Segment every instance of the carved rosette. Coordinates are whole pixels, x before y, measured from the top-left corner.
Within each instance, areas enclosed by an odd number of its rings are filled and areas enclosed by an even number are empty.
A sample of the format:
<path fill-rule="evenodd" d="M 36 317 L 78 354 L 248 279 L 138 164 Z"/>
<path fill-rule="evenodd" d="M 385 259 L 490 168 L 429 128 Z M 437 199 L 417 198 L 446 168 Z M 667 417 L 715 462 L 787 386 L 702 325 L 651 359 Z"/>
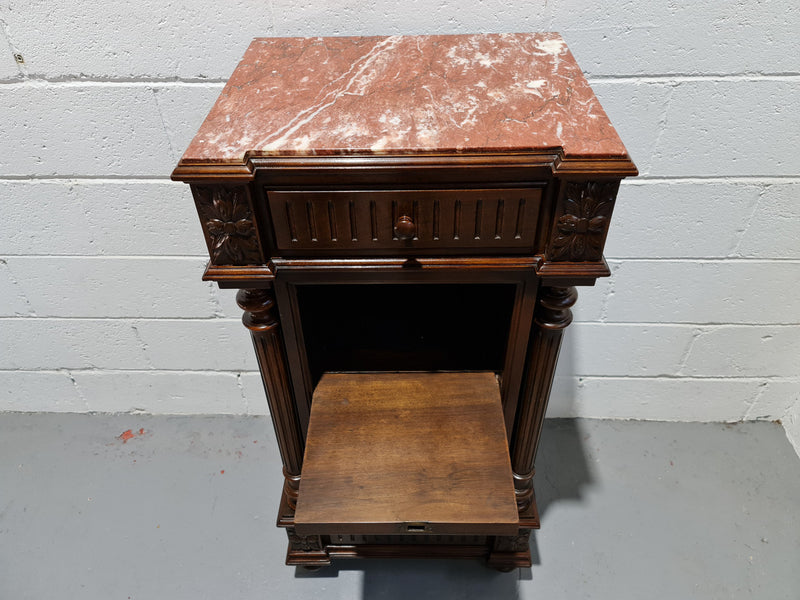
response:
<path fill-rule="evenodd" d="M 518 536 L 499 536 L 495 538 L 493 550 L 496 552 L 528 552 L 530 548 L 530 530 L 520 530 Z"/>
<path fill-rule="evenodd" d="M 292 551 L 313 552 L 318 552 L 322 550 L 322 544 L 319 536 L 299 536 L 294 528 L 287 528 L 287 533 L 289 540 L 290 548 Z"/>
<path fill-rule="evenodd" d="M 565 196 L 561 205 L 562 211 L 555 224 L 547 255 L 550 261 L 602 261 L 603 247 L 611 216 L 618 186 L 617 180 L 608 182 L 570 182 L 566 184 Z"/>
<path fill-rule="evenodd" d="M 194 195 L 199 215 L 207 237 L 212 263 L 219 265 L 253 265 L 263 263 L 252 213 L 247 196 L 246 186 L 193 186 Z"/>

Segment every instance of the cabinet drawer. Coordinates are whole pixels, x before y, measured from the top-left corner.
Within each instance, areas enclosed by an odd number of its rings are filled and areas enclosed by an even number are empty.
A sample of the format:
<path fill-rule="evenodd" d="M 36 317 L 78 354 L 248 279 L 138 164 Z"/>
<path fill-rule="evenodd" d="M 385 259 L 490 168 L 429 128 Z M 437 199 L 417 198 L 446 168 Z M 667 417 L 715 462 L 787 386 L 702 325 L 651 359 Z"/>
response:
<path fill-rule="evenodd" d="M 371 254 L 422 254 L 446 250 L 451 254 L 455 252 L 472 254 L 508 252 L 521 253 L 533 250 L 542 192 L 539 188 L 503 189 L 372 191 L 266 191 L 278 250 L 284 255 L 312 254 L 318 250 Z"/>

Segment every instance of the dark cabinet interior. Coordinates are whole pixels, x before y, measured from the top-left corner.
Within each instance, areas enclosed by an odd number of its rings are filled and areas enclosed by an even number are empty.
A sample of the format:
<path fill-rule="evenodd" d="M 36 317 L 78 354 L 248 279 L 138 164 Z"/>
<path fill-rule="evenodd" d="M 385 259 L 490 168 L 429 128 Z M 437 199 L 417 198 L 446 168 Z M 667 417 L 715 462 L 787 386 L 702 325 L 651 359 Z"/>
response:
<path fill-rule="evenodd" d="M 317 383 L 324 372 L 404 371 L 503 371 L 516 286 L 510 284 L 379 284 L 303 285 L 297 289 L 300 316 L 313 386 Z"/>

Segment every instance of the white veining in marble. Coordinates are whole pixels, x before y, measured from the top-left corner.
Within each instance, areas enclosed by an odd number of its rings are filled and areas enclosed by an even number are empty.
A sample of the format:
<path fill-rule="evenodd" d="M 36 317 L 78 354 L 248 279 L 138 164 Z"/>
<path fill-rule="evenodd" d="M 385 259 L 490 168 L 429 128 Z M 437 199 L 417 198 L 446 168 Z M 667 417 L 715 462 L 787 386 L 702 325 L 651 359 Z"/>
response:
<path fill-rule="evenodd" d="M 443 36 L 400 36 L 361 38 L 256 38 L 183 158 L 187 162 L 240 162 L 248 155 L 311 155 L 316 154 L 535 151 L 561 149 L 568 156 L 628 157 L 623 146 L 559 34 L 543 34 L 486 34 Z"/>

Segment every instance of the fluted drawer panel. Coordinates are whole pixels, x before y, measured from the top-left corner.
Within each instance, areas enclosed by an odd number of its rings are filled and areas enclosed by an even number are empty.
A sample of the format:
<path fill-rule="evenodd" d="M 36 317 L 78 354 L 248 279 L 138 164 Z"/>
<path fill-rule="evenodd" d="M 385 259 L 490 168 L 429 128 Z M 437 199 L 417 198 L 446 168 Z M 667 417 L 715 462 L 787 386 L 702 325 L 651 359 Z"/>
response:
<path fill-rule="evenodd" d="M 379 191 L 266 191 L 273 223 L 277 248 L 284 255 L 300 255 L 318 250 L 376 254 L 395 254 L 435 252 L 439 250 L 460 251 L 470 254 L 508 252 L 521 253 L 533 250 L 542 192 L 539 188 L 506 189 Z M 414 223 L 407 240 L 394 228 L 401 216 Z"/>

